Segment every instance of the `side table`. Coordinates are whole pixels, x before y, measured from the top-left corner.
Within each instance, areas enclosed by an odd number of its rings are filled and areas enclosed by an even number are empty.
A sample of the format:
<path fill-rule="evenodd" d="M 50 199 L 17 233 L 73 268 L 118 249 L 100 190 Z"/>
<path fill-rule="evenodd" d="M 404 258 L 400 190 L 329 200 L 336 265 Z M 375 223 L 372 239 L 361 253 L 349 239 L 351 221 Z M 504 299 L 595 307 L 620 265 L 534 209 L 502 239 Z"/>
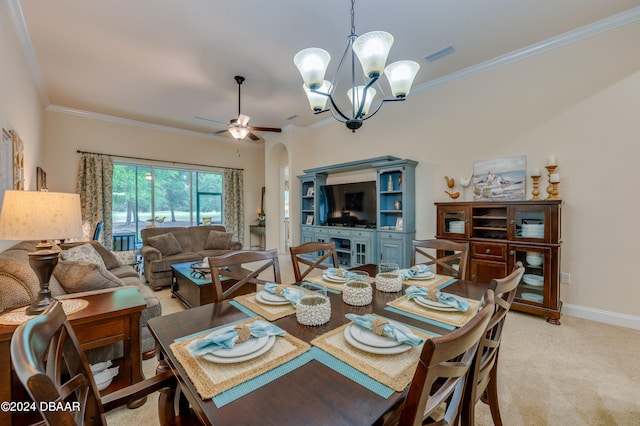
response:
<path fill-rule="evenodd" d="M 102 396 L 143 380 L 142 368 L 140 316 L 147 304 L 136 288 L 123 288 L 112 291 L 77 297 L 90 302 L 86 308 L 67 316 L 77 336 L 83 350 L 99 347 L 120 341 L 124 342 L 124 359 L 114 360 L 114 364 L 120 367 L 118 375 L 110 386 L 101 392 Z M 10 342 L 17 325 L 0 325 L 0 401 L 29 401 L 30 397 L 13 372 L 10 357 Z M 0 425 L 26 424 L 38 421 L 38 418 L 22 418 L 22 413 L 14 413 L 0 411 Z M 142 399 L 128 404 L 129 408 L 137 408 L 147 400 Z"/>
<path fill-rule="evenodd" d="M 256 249 L 259 250 L 265 250 L 266 243 L 265 241 L 266 233 L 266 229 L 265 225 L 250 225 L 250 249 L 252 250 Z M 259 239 L 257 245 L 254 245 L 251 240 L 253 235 L 257 235 Z"/>

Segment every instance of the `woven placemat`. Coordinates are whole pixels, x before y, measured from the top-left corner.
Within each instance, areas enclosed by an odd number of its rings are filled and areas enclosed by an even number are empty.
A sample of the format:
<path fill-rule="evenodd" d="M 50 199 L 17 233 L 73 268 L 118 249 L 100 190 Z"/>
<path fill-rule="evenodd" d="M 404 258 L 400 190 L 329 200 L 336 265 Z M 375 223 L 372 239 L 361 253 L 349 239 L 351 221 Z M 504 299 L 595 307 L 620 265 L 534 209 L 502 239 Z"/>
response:
<path fill-rule="evenodd" d="M 386 304 L 399 310 L 447 324 L 457 327 L 460 327 L 464 325 L 476 315 L 479 305 L 479 301 L 477 301 L 466 299 L 469 303 L 469 308 L 466 312 L 458 311 L 440 311 L 422 306 L 411 300 L 408 300 L 406 296 L 403 296 L 393 301 Z"/>
<path fill-rule="evenodd" d="M 355 348 L 348 343 L 344 336 L 344 329 L 352 323 L 349 323 L 315 338 L 311 343 L 379 382 L 399 392 L 403 391 L 411 381 L 419 360 L 423 345 L 416 346 L 405 352 L 398 354 L 390 354 L 386 355 L 374 354 Z M 414 333 L 426 340 L 431 336 L 413 329 Z"/>
<path fill-rule="evenodd" d="M 455 280 L 455 278 L 450 276 L 444 275 L 435 274 L 434 278 L 427 280 L 408 280 L 410 279 L 403 280 L 403 284 L 407 286 L 426 287 L 433 288 L 431 287 L 436 287 L 450 280 Z"/>
<path fill-rule="evenodd" d="M 296 313 L 296 310 L 290 303 L 282 305 L 269 305 L 258 302 L 256 298 L 256 293 L 252 293 L 247 295 L 238 296 L 234 298 L 235 301 L 261 316 L 269 321 L 273 321 Z"/>
<path fill-rule="evenodd" d="M 184 369 L 202 399 L 208 399 L 235 386 L 258 376 L 276 367 L 285 363 L 307 351 L 311 347 L 307 343 L 288 334 L 276 337 L 276 341 L 272 348 L 262 356 L 244 362 L 228 364 L 219 364 L 208 361 L 202 357 L 193 355 L 185 348 L 191 341 L 209 334 L 210 330 L 191 338 L 172 343 L 170 348 Z M 247 324 L 260 319 L 254 318 L 243 322 Z"/>
<path fill-rule="evenodd" d="M 0 317 L 0 324 L 5 325 L 18 325 L 37 316 L 38 315 L 27 315 L 26 312 L 28 305 L 3 314 Z M 68 316 L 83 309 L 90 303 L 83 299 L 65 299 L 59 301 L 62 305 L 64 312 Z"/>

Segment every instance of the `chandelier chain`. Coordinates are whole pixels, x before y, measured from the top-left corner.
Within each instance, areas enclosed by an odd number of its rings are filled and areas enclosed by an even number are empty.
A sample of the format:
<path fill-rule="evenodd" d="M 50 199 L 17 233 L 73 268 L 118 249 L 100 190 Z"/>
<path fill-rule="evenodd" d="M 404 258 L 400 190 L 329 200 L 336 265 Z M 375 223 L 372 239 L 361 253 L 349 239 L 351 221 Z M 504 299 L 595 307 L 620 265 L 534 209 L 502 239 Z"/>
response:
<path fill-rule="evenodd" d="M 351 0 L 351 12 L 350 10 L 351 18 L 351 36 L 355 36 L 355 0 Z"/>

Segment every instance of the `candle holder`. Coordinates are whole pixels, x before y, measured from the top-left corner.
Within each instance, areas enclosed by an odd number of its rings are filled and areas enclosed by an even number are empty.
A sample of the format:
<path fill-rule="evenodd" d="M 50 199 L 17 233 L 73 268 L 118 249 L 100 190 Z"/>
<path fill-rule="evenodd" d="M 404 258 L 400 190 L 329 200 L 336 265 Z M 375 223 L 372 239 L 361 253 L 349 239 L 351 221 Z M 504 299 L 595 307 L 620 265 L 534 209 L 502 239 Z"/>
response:
<path fill-rule="evenodd" d="M 547 169 L 548 173 L 548 184 L 546 190 L 547 194 L 548 194 L 546 198 L 548 200 L 557 199 L 558 192 L 557 189 L 557 183 L 551 183 L 550 181 L 551 179 L 551 175 L 554 173 L 558 166 L 556 165 L 553 165 L 549 166 L 544 167 Z M 555 190 L 555 197 L 557 198 L 552 198 L 554 197 L 553 193 L 554 193 Z"/>
<path fill-rule="evenodd" d="M 539 181 L 541 177 L 541 175 L 537 175 L 535 176 L 531 176 L 532 181 L 533 183 L 532 196 L 531 200 L 540 200 L 539 195 L 540 194 L 539 187 Z"/>

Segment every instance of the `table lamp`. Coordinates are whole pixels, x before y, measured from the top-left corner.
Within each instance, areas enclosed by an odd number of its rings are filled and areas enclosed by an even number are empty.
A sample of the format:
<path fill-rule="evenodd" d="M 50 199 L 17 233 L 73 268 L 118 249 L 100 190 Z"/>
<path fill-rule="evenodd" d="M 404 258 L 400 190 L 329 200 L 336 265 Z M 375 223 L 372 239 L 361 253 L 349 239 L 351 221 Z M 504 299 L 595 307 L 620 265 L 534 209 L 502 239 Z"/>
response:
<path fill-rule="evenodd" d="M 35 252 L 28 253 L 30 265 L 37 275 L 40 285 L 40 290 L 36 299 L 25 312 L 30 315 L 37 315 L 44 311 L 51 301 L 51 293 L 49 289 L 49 281 L 52 273 L 58 262 L 59 249 L 53 249 L 53 245 L 47 241 L 52 240 L 80 237 L 83 235 L 79 194 L 48 192 L 31 192 L 7 190 L 4 195 L 4 199 L 0 216 L 0 240 L 40 240 Z"/>

